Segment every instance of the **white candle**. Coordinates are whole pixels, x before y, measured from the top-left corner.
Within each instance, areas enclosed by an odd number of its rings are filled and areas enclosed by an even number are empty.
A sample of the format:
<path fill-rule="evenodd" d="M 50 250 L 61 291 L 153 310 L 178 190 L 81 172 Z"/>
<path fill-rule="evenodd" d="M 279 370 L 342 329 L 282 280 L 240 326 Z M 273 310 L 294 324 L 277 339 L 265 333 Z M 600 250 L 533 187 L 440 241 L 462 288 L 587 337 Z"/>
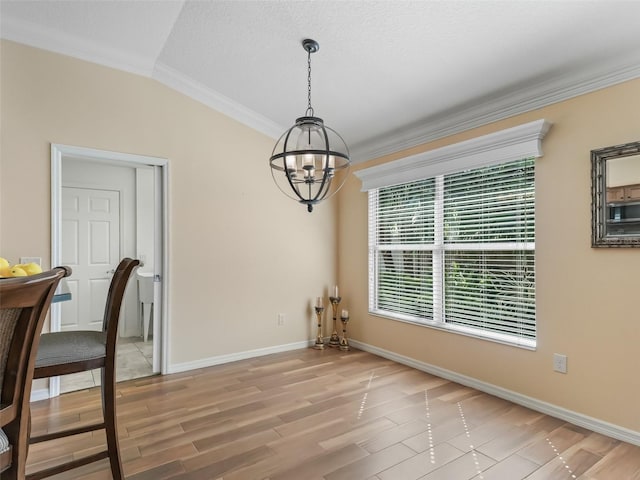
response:
<path fill-rule="evenodd" d="M 322 307 L 322 301 L 321 297 L 317 297 L 316 302 L 316 306 L 318 307 Z"/>
<path fill-rule="evenodd" d="M 313 154 L 305 154 L 303 157 L 303 167 L 314 167 L 315 157 Z M 308 150 L 314 148 L 310 145 L 305 146 Z"/>
<path fill-rule="evenodd" d="M 335 285 L 334 290 L 334 297 L 338 298 L 337 297 L 339 296 L 339 290 L 337 285 Z"/>
<path fill-rule="evenodd" d="M 341 315 L 342 318 L 349 318 L 349 314 L 348 310 L 344 309 L 343 308 Z"/>
<path fill-rule="evenodd" d="M 328 158 L 328 160 L 326 156 L 321 157 L 323 158 L 322 162 L 323 168 L 323 170 L 327 168 L 330 170 L 334 170 L 335 168 L 335 156 L 329 154 Z"/>
<path fill-rule="evenodd" d="M 291 174 L 295 174 L 297 170 L 296 157 L 292 155 L 289 155 L 285 157 L 286 170 L 287 169 Z"/>

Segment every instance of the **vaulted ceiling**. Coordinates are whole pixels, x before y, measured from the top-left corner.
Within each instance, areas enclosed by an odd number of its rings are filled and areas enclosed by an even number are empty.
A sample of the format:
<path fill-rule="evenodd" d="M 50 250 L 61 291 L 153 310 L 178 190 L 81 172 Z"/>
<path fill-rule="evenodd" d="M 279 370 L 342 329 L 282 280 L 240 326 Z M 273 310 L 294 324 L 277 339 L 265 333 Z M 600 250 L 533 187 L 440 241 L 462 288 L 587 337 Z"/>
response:
<path fill-rule="evenodd" d="M 312 56 L 312 101 L 315 113 L 343 136 L 357 162 L 640 76 L 640 1 L 522 0 L 497 1 L 361 0 L 116 0 L 32 1 L 0 0 L 0 36 L 8 39 L 151 77 L 277 139 L 307 107 L 307 55 L 300 43 L 305 37 L 318 40 L 321 49 Z"/>

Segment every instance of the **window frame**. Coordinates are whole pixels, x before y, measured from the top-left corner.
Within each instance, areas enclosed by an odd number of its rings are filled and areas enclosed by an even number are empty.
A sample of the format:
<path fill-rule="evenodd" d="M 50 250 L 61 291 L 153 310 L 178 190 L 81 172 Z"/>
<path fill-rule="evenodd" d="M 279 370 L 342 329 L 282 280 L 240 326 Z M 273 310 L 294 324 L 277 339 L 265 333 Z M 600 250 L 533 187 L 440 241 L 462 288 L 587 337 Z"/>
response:
<path fill-rule="evenodd" d="M 372 275 L 369 293 L 369 313 L 380 316 L 449 330 L 475 337 L 487 339 L 531 349 L 535 348 L 536 340 L 526 335 L 511 334 L 498 332 L 496 328 L 462 325 L 460 320 L 454 320 L 447 313 L 447 252 L 505 252 L 505 258 L 518 258 L 517 252 L 531 252 L 535 256 L 535 241 L 525 241 L 447 242 L 445 238 L 445 175 L 440 175 L 434 179 L 434 199 L 431 203 L 433 210 L 425 215 L 433 224 L 433 242 L 415 243 L 387 243 L 379 241 L 379 195 L 382 188 L 369 190 L 369 269 Z M 431 269 L 426 276 L 430 277 L 432 287 L 431 300 L 428 310 L 431 315 L 423 311 L 414 315 L 380 307 L 381 287 L 380 273 L 383 267 L 379 264 L 386 252 L 392 255 L 394 251 L 409 252 L 431 251 L 430 262 L 427 262 L 426 269 Z M 535 317 L 522 319 L 523 331 L 535 327 Z M 533 208 L 534 199 L 528 198 L 521 204 Z M 532 166 L 530 161 L 526 159 L 515 163 Z M 405 184 L 411 188 L 422 180 Z M 492 324 L 499 321 L 498 317 L 490 319 Z M 518 322 L 513 321 L 511 328 L 518 326 Z M 468 323 L 483 323 L 475 319 Z M 487 306 L 481 302 L 482 308 Z M 529 215 L 534 216 L 533 210 Z"/>
<path fill-rule="evenodd" d="M 376 266 L 378 250 L 373 248 L 376 243 L 371 241 L 376 228 L 372 221 L 371 209 L 379 188 L 435 178 L 442 182 L 445 175 L 478 168 L 506 163 L 525 158 L 538 158 L 542 156 L 541 142 L 552 124 L 545 120 L 539 120 L 481 137 L 355 172 L 362 181 L 362 191 L 369 191 L 369 205 L 368 209 L 369 227 L 368 238 L 369 291 L 368 310 L 371 315 L 448 331 L 464 335 L 533 350 L 536 348 L 536 340 L 523 337 L 467 327 L 444 321 L 444 299 L 439 302 L 433 302 L 433 320 L 418 319 L 413 316 L 376 308 L 379 293 L 377 289 L 379 278 Z M 454 250 L 457 245 L 469 250 L 479 249 L 486 250 L 494 248 L 492 243 L 446 244 L 436 226 L 435 230 L 434 246 L 420 245 L 418 249 L 433 250 L 432 262 L 434 270 L 439 270 L 438 275 L 443 281 L 438 285 L 433 281 L 434 296 L 439 288 L 444 291 L 444 255 L 447 250 Z M 442 207 L 443 193 L 442 183 L 436 190 L 436 198 L 435 203 Z M 535 243 L 524 245 L 517 243 L 513 245 L 515 251 L 522 248 L 535 251 Z M 393 249 L 403 250 L 407 245 L 393 245 Z M 505 244 L 495 244 L 497 249 L 504 249 Z M 416 250 L 416 245 L 410 243 L 411 250 Z"/>

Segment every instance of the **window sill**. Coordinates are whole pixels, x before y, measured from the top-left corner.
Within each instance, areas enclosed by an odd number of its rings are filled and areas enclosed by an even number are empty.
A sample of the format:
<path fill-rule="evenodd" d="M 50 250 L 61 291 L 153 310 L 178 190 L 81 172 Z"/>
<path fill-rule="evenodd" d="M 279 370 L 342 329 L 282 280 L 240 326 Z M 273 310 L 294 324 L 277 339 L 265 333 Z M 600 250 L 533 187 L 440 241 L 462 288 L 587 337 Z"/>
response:
<path fill-rule="evenodd" d="M 369 311 L 370 316 L 371 315 L 390 320 L 397 321 L 414 325 L 436 329 L 465 336 L 528 350 L 535 351 L 537 343 L 536 340 L 518 338 L 502 334 L 490 332 L 480 332 L 476 329 L 450 324 L 432 321 L 420 321 L 408 316 L 403 316 L 395 314 L 393 315 L 383 311 Z"/>

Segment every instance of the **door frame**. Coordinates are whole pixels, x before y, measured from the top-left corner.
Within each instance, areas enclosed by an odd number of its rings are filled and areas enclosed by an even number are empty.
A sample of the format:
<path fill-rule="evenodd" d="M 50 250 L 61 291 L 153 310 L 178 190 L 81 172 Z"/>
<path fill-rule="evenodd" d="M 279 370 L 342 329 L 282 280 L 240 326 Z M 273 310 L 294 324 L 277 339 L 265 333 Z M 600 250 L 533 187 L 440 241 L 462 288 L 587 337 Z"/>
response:
<path fill-rule="evenodd" d="M 161 299 L 159 312 L 161 321 L 161 338 L 160 353 L 154 347 L 154 365 L 158 354 L 160 358 L 160 373 L 164 375 L 168 370 L 170 323 L 168 314 L 169 310 L 169 235 L 168 231 L 169 219 L 169 164 L 168 159 L 157 157 L 146 156 L 52 143 L 51 148 L 51 266 L 61 265 L 61 221 L 62 217 L 61 204 L 62 174 L 62 157 L 72 157 L 89 162 L 107 162 L 113 165 L 133 167 L 140 166 L 153 166 L 155 170 L 160 172 L 161 191 L 156 191 L 155 198 L 156 205 L 160 207 L 157 215 L 156 230 L 154 234 L 156 250 L 155 254 L 160 261 L 161 267 L 156 269 L 155 274 L 160 275 Z M 61 321 L 61 304 L 52 304 L 50 312 L 50 332 L 60 331 Z M 49 398 L 60 395 L 59 377 L 52 377 L 49 382 Z"/>

